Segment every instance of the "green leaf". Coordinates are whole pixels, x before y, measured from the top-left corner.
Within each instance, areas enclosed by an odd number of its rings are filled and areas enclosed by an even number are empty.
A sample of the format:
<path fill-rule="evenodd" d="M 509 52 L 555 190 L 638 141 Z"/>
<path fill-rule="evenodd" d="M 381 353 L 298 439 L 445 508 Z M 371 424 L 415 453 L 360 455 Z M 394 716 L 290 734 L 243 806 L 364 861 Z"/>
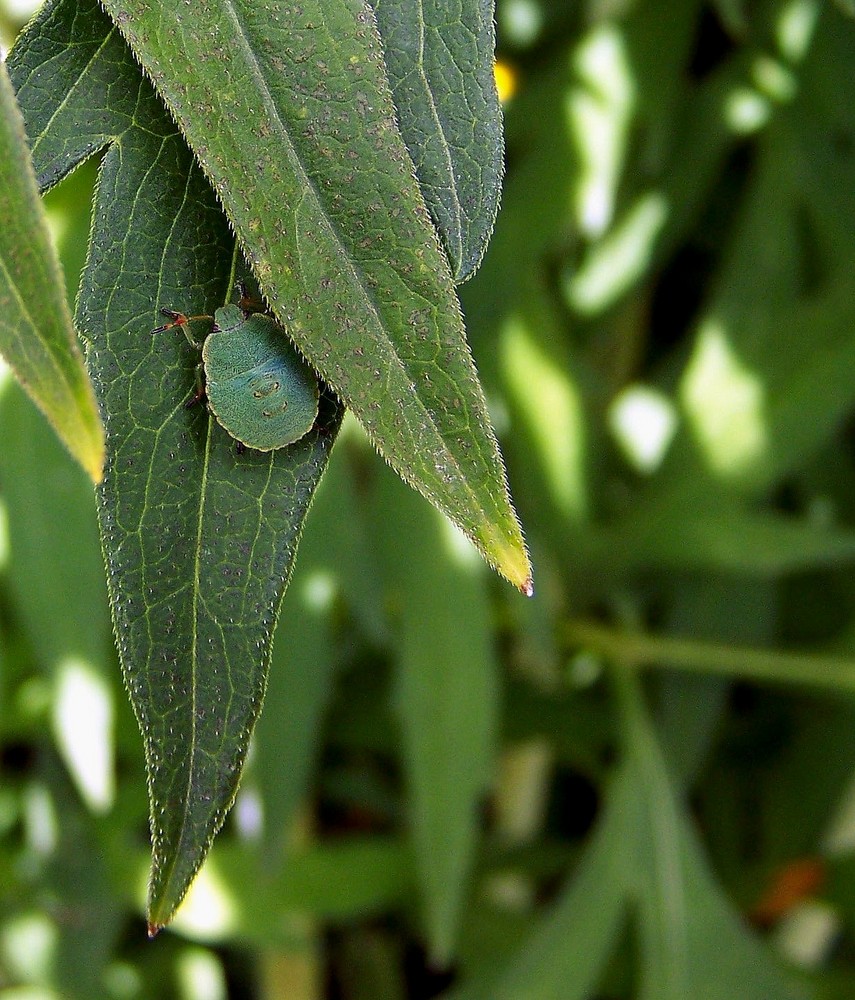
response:
<path fill-rule="evenodd" d="M 63 279 L 40 203 L 21 118 L 5 64 L 0 65 L 0 216 L 4 220 L 0 230 L 0 350 L 28 393 L 49 419 L 62 441 L 96 483 L 101 479 L 104 456 L 104 440 L 95 400 L 82 361 L 66 303 Z"/>
<path fill-rule="evenodd" d="M 616 944 L 626 910 L 625 887 L 625 843 L 632 834 L 631 813 L 627 812 L 625 801 L 615 794 L 598 828 L 594 833 L 569 886 L 497 982 L 484 992 L 474 991 L 471 995 L 489 997 L 498 1000 L 587 1000 L 600 980 L 605 963 Z"/>
<path fill-rule="evenodd" d="M 584 1000 L 601 981 L 602 968 L 616 942 L 623 914 L 632 908 L 638 914 L 641 952 L 640 996 L 647 1000 L 727 1000 L 733 996 L 745 1000 L 805 1000 L 806 992 L 744 925 L 715 882 L 671 782 L 659 742 L 644 707 L 636 677 L 616 667 L 627 753 L 611 785 L 601 819 L 569 888 L 494 984 L 476 985 L 451 995 L 456 1000 L 485 997 L 507 1000 Z"/>
<path fill-rule="evenodd" d="M 126 926 L 127 914 L 119 904 L 104 852 L 104 828 L 92 828 L 81 808 L 66 798 L 64 777 L 58 768 L 47 767 L 51 802 L 56 807 L 63 806 L 58 841 L 47 863 L 47 884 L 43 887 L 54 899 L 61 899 L 75 916 L 56 941 L 54 994 L 72 1000 L 103 994 L 104 975 Z"/>
<path fill-rule="evenodd" d="M 624 668 L 616 668 L 623 711 L 628 754 L 619 792 L 636 800 L 634 859 L 627 865 L 628 889 L 638 898 L 642 960 L 641 997 L 645 1000 L 682 1000 L 689 996 L 701 1000 L 727 1000 L 738 995 L 741 1000 L 766 1000 L 770 997 L 804 1000 L 806 994 L 741 922 L 718 887 L 673 790 L 660 745 L 646 711 L 637 679 Z"/>
<path fill-rule="evenodd" d="M 146 742 L 154 853 L 148 915 L 153 931 L 167 921 L 179 903 L 234 797 L 250 734 L 261 705 L 273 628 L 306 512 L 336 433 L 341 408 L 325 395 L 317 428 L 294 446 L 274 453 L 236 452 L 235 443 L 202 407 L 185 407 L 194 394 L 198 356 L 178 330 L 152 336 L 160 306 L 171 305 L 196 314 L 227 302 L 234 279 L 233 243 L 214 196 L 156 96 L 95 4 L 60 3 L 45 9 L 16 49 L 15 73 L 25 107 L 31 108 L 37 161 L 44 177 L 58 176 L 94 149 L 112 142 L 101 164 L 91 245 L 80 294 L 77 323 L 87 338 L 87 359 L 106 419 L 107 463 L 99 497 L 99 513 L 115 627 L 126 681 Z M 49 61 L 58 92 L 69 95 L 59 109 L 38 87 L 40 69 Z"/>
<path fill-rule="evenodd" d="M 714 6 L 723 25 L 733 37 L 742 38 L 748 33 L 748 20 L 745 0 L 714 0 Z"/>
<path fill-rule="evenodd" d="M 501 113 L 493 71 L 495 41 L 493 0 L 460 0 L 452 6 L 438 0 L 370 0 L 377 18 L 400 129 L 414 163 L 419 183 L 448 255 L 454 279 L 462 283 L 477 270 L 489 241 L 498 209 L 503 165 L 503 138 Z"/>
<path fill-rule="evenodd" d="M 266 948 L 293 943 L 293 926 L 282 914 L 298 914 L 332 922 L 349 922 L 398 907 L 412 894 L 412 858 L 402 840 L 374 835 L 370 837 L 344 836 L 292 852 L 281 872 L 259 874 L 257 854 L 230 843 L 218 843 L 211 855 L 211 867 L 220 887 L 225 888 L 233 923 L 212 936 L 206 926 L 202 932 L 214 937 L 224 937 L 223 931 L 231 932 L 238 940 Z"/>
<path fill-rule="evenodd" d="M 845 96 L 855 84 L 855 69 L 851 61 L 852 25 L 833 15 L 820 19 L 809 59 L 765 83 L 772 97 L 791 103 L 779 113 L 758 143 L 755 161 L 709 306 L 705 310 L 680 389 L 681 403 L 696 451 L 697 464 L 677 449 L 670 472 L 686 492 L 698 491 L 700 464 L 716 481 L 760 497 L 820 447 L 851 410 L 854 395 L 849 373 L 855 360 L 853 336 L 853 283 L 847 262 L 855 250 L 852 236 L 855 213 L 846 192 L 855 164 L 855 151 L 833 138 L 855 127 L 855 116 Z M 813 28 L 813 14 L 801 26 L 805 44 Z M 761 301 L 756 296 L 758 286 L 765 290 Z"/>
<path fill-rule="evenodd" d="M 526 593 L 531 589 L 530 564 L 507 490 L 504 471 L 468 347 L 448 266 L 413 173 L 413 164 L 397 128 L 373 14 L 362 0 L 314 0 L 295 6 L 215 0 L 192 8 L 173 0 L 153 6 L 141 1 L 110 0 L 105 4 L 171 110 L 222 201 L 267 299 L 304 354 L 360 419 L 375 445 L 401 476 L 456 522 L 500 572 Z"/>
<path fill-rule="evenodd" d="M 0 425 L 3 429 L 3 446 L 0 450 L 0 481 L 9 521 L 10 586 L 41 667 L 49 674 L 66 658 L 81 658 L 107 672 L 110 628 L 91 482 L 68 459 L 48 425 L 13 383 L 0 389 Z"/>
<path fill-rule="evenodd" d="M 0 731 L 5 730 L 7 722 L 6 715 L 6 702 L 7 698 L 6 691 L 8 684 L 7 674 L 8 670 L 8 662 L 4 637 L 2 632 L 0 632 Z M 5 574 L 0 574 L 0 582 L 4 579 Z"/>
<path fill-rule="evenodd" d="M 468 544 L 441 515 L 424 505 L 382 468 L 374 505 L 383 518 L 375 530 L 384 556 L 391 597 L 399 613 L 396 705 L 402 729 L 403 765 L 408 784 L 410 820 L 424 899 L 428 940 L 433 961 L 444 966 L 452 958 L 469 884 L 477 839 L 479 806 L 494 774 L 498 718 L 498 667 L 491 639 L 491 615 L 481 568 Z M 408 538 L 408 558 L 403 564 L 399 555 L 400 537 Z"/>
<path fill-rule="evenodd" d="M 55 694 L 54 713 L 57 746 L 86 802 L 100 812 L 112 805 L 114 764 L 110 720 L 113 688 L 108 682 L 116 664 L 110 652 L 110 621 L 91 483 L 71 460 L 44 419 L 14 382 L 0 391 L 0 426 L 3 430 L 3 446 L 0 450 L 0 486 L 8 515 L 10 550 L 10 589 L 41 671 L 53 681 Z M 105 710 L 104 729 L 98 733 L 93 719 L 82 719 L 79 704 L 71 716 L 68 699 L 63 705 L 59 697 L 82 679 L 101 696 Z M 103 754 L 83 762 L 72 746 L 82 728 L 103 738 Z"/>
<path fill-rule="evenodd" d="M 653 502 L 639 505 L 632 515 L 615 528 L 596 536 L 596 551 L 604 563 L 626 567 L 659 566 L 692 571 L 716 570 L 722 572 L 760 578 L 776 578 L 785 574 L 832 566 L 848 565 L 855 561 L 855 532 L 844 528 L 813 524 L 807 519 L 765 511 L 753 512 L 732 503 L 717 504 L 708 491 L 706 507 L 701 506 L 697 488 L 691 495 L 681 497 L 679 502 L 669 502 L 669 497 L 657 497 Z"/>
<path fill-rule="evenodd" d="M 300 557 L 283 606 L 283 613 L 276 634 L 264 712 L 257 728 L 253 767 L 263 794 L 267 870 L 276 870 L 285 860 L 295 813 L 305 797 L 321 746 L 323 716 L 331 695 L 336 658 L 331 616 L 341 585 L 338 560 L 342 532 L 338 531 L 343 516 L 348 516 L 339 506 L 342 464 L 334 457 L 317 495 L 300 547 Z"/>

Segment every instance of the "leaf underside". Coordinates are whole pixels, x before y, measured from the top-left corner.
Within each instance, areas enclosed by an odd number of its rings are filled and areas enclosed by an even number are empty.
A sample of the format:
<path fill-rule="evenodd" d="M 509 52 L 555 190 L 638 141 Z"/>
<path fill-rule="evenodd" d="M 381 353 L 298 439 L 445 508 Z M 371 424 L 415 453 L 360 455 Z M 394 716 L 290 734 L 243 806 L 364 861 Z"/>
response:
<path fill-rule="evenodd" d="M 24 35 L 10 58 L 10 68 L 28 124 L 41 185 L 53 184 L 87 156 L 106 147 L 100 170 L 91 243 L 78 304 L 78 324 L 87 342 L 86 359 L 106 421 L 107 463 L 98 506 L 114 621 L 125 678 L 145 740 L 152 819 L 153 853 L 148 916 L 153 930 L 165 923 L 178 905 L 234 797 L 249 738 L 263 698 L 273 629 L 302 525 L 339 425 L 341 406 L 326 392 L 316 427 L 296 445 L 273 453 L 236 452 L 235 444 L 202 406 L 185 408 L 194 391 L 198 354 L 177 330 L 151 336 L 162 305 L 203 313 L 225 303 L 231 296 L 233 241 L 212 191 L 149 84 L 141 76 L 124 43 L 95 4 L 64 0 L 46 7 Z M 50 90 L 43 90 L 44 66 L 50 65 Z"/>

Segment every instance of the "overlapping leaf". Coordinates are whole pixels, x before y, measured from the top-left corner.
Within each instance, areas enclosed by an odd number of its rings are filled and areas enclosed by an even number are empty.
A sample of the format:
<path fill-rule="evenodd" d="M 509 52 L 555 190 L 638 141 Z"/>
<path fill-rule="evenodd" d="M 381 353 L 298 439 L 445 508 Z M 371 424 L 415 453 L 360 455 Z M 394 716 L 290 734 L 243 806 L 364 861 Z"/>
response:
<path fill-rule="evenodd" d="M 157 4 L 110 0 L 105 4 L 171 110 L 222 201 L 268 300 L 308 358 L 359 417 L 377 447 L 401 476 L 455 521 L 501 573 L 526 592 L 531 586 L 528 558 L 506 488 L 504 472 L 466 340 L 448 266 L 413 173 L 413 165 L 397 127 L 373 13 L 363 0 L 313 0 L 297 5 L 210 0 L 192 5 L 172 0 Z"/>
<path fill-rule="evenodd" d="M 126 679 L 144 735 L 149 772 L 154 850 L 149 919 L 154 929 L 170 919 L 234 796 L 250 733 L 261 704 L 273 627 L 305 515 L 335 436 L 340 408 L 326 396 L 317 428 L 295 446 L 281 452 L 238 454 L 232 441 L 202 408 L 184 406 L 194 391 L 197 356 L 179 332 L 150 336 L 162 304 L 202 313 L 228 300 L 234 275 L 233 242 L 211 191 L 150 86 L 144 81 L 124 45 L 95 4 L 61 0 L 45 9 L 16 48 L 11 69 L 28 120 L 38 172 L 44 186 L 55 181 L 91 152 L 108 146 L 101 166 L 91 246 L 80 295 L 77 322 L 87 341 L 87 360 L 106 419 L 107 466 L 99 497 L 99 513 L 115 624 Z"/>
<path fill-rule="evenodd" d="M 473 274 L 483 257 L 498 210 L 503 162 L 502 119 L 493 71 L 494 47 L 494 0 L 459 0 L 451 5 L 445 0 L 371 0 L 376 14 L 400 128 L 415 166 L 421 188 L 448 255 L 455 281 L 463 282 Z"/>

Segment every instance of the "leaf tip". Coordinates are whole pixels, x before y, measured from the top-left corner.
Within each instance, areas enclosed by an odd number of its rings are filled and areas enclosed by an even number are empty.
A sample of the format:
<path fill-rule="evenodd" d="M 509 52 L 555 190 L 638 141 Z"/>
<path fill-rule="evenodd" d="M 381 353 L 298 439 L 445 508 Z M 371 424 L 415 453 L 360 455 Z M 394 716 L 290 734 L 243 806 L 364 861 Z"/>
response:
<path fill-rule="evenodd" d="M 483 550 L 485 555 L 498 572 L 517 588 L 525 596 L 530 597 L 534 595 L 533 574 L 528 552 L 518 527 L 513 537 L 503 539 L 495 544 L 485 546 Z"/>
<path fill-rule="evenodd" d="M 88 452 L 81 456 L 81 463 L 95 486 L 99 485 L 103 479 L 106 454 L 102 435 L 100 439 Z"/>
<path fill-rule="evenodd" d="M 162 925 L 152 922 L 148 922 L 147 927 L 147 935 L 150 940 L 155 938 L 158 934 L 162 928 Z"/>

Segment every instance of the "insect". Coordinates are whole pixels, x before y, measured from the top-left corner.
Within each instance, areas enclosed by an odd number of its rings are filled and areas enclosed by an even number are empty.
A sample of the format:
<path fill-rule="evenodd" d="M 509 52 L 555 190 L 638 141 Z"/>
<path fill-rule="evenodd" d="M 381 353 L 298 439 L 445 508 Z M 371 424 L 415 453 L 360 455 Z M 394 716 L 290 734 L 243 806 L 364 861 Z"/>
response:
<path fill-rule="evenodd" d="M 168 309 L 160 311 L 172 321 L 152 331 L 157 334 L 180 325 L 192 345 L 201 351 L 200 377 L 196 395 L 187 403 L 188 407 L 206 398 L 209 408 L 223 428 L 242 446 L 260 451 L 270 451 L 284 447 L 301 439 L 314 425 L 318 412 L 319 387 L 316 375 L 295 351 L 282 327 L 269 315 L 258 312 L 245 312 L 237 305 L 227 305 L 216 310 L 214 316 L 190 316 Z M 190 336 L 188 325 L 196 320 L 212 320 L 214 326 L 201 344 Z"/>

